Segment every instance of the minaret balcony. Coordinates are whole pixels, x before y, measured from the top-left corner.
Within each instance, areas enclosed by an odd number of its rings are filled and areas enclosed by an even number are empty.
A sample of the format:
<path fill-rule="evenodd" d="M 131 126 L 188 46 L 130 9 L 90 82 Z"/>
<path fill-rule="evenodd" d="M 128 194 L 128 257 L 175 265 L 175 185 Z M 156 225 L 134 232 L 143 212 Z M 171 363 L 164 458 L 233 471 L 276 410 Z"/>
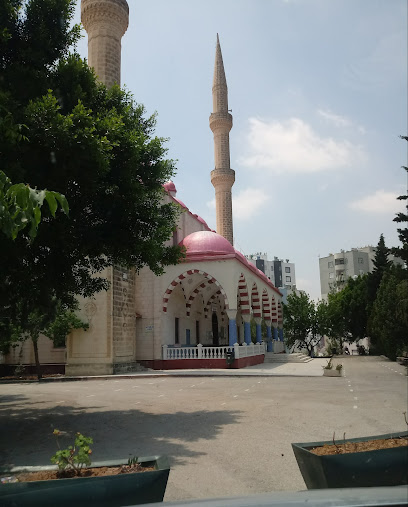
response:
<path fill-rule="evenodd" d="M 219 112 L 211 114 L 209 120 L 210 124 L 210 128 L 213 132 L 216 130 L 230 131 L 233 125 L 232 115 L 227 112 Z"/>

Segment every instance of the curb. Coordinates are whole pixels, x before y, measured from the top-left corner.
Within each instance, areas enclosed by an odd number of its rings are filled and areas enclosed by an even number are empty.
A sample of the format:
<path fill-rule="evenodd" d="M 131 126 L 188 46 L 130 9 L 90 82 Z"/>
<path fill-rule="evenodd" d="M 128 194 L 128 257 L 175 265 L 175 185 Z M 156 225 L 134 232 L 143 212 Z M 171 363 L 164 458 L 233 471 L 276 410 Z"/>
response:
<path fill-rule="evenodd" d="M 42 383 L 90 381 L 105 380 L 125 380 L 143 378 L 197 378 L 208 377 L 221 378 L 225 377 L 232 378 L 244 378 L 248 377 L 261 378 L 285 377 L 302 378 L 323 378 L 323 375 L 293 374 L 279 374 L 257 373 L 214 373 L 205 372 L 201 373 L 157 373 L 147 374 L 125 375 L 113 375 L 91 376 L 61 377 L 50 377 L 39 380 L 18 379 L 12 380 L 0 380 L 0 385 L 6 384 L 25 383 L 29 384 L 34 383 Z"/>

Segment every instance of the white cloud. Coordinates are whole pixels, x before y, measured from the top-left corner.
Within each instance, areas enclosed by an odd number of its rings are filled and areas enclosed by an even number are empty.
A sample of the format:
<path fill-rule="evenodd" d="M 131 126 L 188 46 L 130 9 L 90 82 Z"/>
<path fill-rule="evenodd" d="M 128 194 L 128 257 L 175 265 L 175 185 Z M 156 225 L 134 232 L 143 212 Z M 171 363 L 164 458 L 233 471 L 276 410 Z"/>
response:
<path fill-rule="evenodd" d="M 351 209 L 353 209 L 369 213 L 381 214 L 386 213 L 395 213 L 399 211 L 401 207 L 401 203 L 397 200 L 398 194 L 391 192 L 387 192 L 383 190 L 379 190 L 372 194 L 361 198 L 348 204 Z"/>
<path fill-rule="evenodd" d="M 323 118 L 328 122 L 333 124 L 337 127 L 346 127 L 351 125 L 351 121 L 345 117 L 336 114 L 329 110 L 325 110 L 319 109 L 317 112 L 319 116 Z"/>
<path fill-rule="evenodd" d="M 339 141 L 332 138 L 321 137 L 314 131 L 312 127 L 299 118 L 292 118 L 283 122 L 274 121 L 268 122 L 254 118 L 249 118 L 249 124 L 250 128 L 248 136 L 249 149 L 247 154 L 238 161 L 245 166 L 277 172 L 310 173 L 340 168 L 358 164 L 363 158 L 362 149 L 345 140 Z"/>
<path fill-rule="evenodd" d="M 262 189 L 251 188 L 247 188 L 233 195 L 232 203 L 233 209 L 233 218 L 239 220 L 249 220 L 258 214 L 265 203 L 269 200 L 270 196 Z M 210 210 L 215 210 L 216 207 L 215 198 L 207 202 L 207 205 Z"/>
<path fill-rule="evenodd" d="M 233 196 L 233 200 L 232 204 L 233 208 L 233 217 L 239 220 L 247 220 L 252 218 L 259 213 L 264 205 L 269 200 L 269 196 L 263 189 L 248 188 Z"/>

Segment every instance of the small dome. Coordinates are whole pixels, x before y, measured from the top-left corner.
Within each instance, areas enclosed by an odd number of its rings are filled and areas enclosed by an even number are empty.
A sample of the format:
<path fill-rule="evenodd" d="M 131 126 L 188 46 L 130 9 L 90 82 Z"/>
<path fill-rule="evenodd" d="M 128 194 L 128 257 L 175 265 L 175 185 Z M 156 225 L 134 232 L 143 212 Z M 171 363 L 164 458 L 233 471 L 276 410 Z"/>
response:
<path fill-rule="evenodd" d="M 187 257 L 198 256 L 196 255 L 202 256 L 235 255 L 235 251 L 232 245 L 223 237 L 215 232 L 207 231 L 198 231 L 189 235 L 182 240 L 179 245 L 185 247 L 187 251 Z"/>
<path fill-rule="evenodd" d="M 163 187 L 167 192 L 172 193 L 173 196 L 176 195 L 177 191 L 175 185 L 172 181 L 167 181 L 163 186 Z"/>

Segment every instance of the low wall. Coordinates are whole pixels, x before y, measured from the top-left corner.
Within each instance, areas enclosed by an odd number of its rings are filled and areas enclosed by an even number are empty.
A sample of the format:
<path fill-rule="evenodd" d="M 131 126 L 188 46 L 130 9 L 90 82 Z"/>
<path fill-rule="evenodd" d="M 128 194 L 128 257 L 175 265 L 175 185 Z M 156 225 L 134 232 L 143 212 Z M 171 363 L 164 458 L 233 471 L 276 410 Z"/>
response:
<path fill-rule="evenodd" d="M 17 365 L 19 364 L 0 364 L 0 378 L 8 376 L 14 376 L 16 368 L 19 368 L 20 371 L 19 376 L 28 375 L 36 375 L 36 364 Z M 43 375 L 56 374 L 65 374 L 65 364 L 41 364 L 41 370 Z"/>
<path fill-rule="evenodd" d="M 242 358 L 235 359 L 232 365 L 228 366 L 225 359 L 197 359 L 153 360 L 140 360 L 139 363 L 146 367 L 156 370 L 197 369 L 225 369 L 227 368 L 238 369 L 258 364 L 262 364 L 264 361 L 264 354 Z"/>

